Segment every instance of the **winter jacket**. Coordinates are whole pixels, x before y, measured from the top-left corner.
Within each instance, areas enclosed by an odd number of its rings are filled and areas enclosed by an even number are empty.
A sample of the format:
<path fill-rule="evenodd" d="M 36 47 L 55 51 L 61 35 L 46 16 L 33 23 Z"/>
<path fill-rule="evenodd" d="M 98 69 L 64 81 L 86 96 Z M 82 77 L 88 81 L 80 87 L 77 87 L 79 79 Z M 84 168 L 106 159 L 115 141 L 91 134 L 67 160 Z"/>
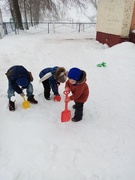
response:
<path fill-rule="evenodd" d="M 75 84 L 71 84 L 68 79 L 65 86 L 66 87 L 67 87 L 71 90 L 72 94 L 72 95 L 68 97 L 72 100 L 74 100 L 74 102 L 78 102 L 82 103 L 86 102 L 87 99 L 89 95 L 89 88 L 87 84 L 86 83 L 86 75 L 85 71 L 82 70 L 82 75 L 80 80 Z"/>
<path fill-rule="evenodd" d="M 48 80 L 52 90 L 56 96 L 57 95 L 59 94 L 58 91 L 57 81 L 54 77 L 56 72 L 59 67 L 57 66 L 56 66 L 52 68 L 51 67 L 43 69 L 39 74 L 40 79 L 41 78 L 48 73 L 51 73 L 51 76 L 46 80 Z"/>
<path fill-rule="evenodd" d="M 21 77 L 27 77 L 27 78 L 29 82 L 34 80 L 33 79 L 31 72 L 27 71 L 24 67 L 20 65 L 15 65 L 17 66 L 13 66 L 8 70 L 6 74 L 9 81 L 9 82 L 14 90 L 19 94 L 23 93 L 22 92 L 22 89 L 20 88 L 16 82 L 17 79 Z M 26 88 L 28 87 L 24 87 L 22 88 Z"/>

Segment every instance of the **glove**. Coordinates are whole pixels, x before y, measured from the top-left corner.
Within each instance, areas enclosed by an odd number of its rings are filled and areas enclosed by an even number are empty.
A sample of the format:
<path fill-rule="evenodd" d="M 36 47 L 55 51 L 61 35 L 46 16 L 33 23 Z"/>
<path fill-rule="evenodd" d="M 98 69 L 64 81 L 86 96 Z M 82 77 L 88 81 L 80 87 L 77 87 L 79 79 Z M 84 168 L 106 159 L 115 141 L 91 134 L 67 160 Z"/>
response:
<path fill-rule="evenodd" d="M 21 95 L 22 97 L 26 95 L 22 92 L 20 95 Z"/>
<path fill-rule="evenodd" d="M 61 99 L 60 95 L 55 95 L 53 99 L 55 101 L 56 101 L 60 102 L 61 100 Z"/>
<path fill-rule="evenodd" d="M 60 84 L 60 82 L 55 83 L 57 84 L 58 87 Z"/>

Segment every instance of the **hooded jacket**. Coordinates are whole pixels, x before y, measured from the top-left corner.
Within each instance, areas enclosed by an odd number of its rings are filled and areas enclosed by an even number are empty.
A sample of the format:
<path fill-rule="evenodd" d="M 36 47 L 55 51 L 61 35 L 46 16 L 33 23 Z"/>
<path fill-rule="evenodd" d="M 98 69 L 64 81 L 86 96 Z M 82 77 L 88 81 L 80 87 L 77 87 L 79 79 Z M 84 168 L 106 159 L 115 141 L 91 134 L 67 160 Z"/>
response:
<path fill-rule="evenodd" d="M 78 82 L 76 84 L 72 84 L 68 81 L 70 80 L 67 80 L 65 88 L 66 87 L 67 87 L 71 90 L 72 94 L 72 95 L 68 97 L 72 100 L 74 100 L 74 102 L 78 102 L 82 103 L 86 102 L 87 99 L 89 95 L 89 88 L 87 84 L 86 83 L 86 72 L 82 70 L 82 75 Z"/>
<path fill-rule="evenodd" d="M 57 95 L 59 94 L 58 89 L 58 78 L 61 72 L 63 72 L 66 70 L 63 68 L 58 68 L 60 67 L 56 66 L 52 68 L 50 67 L 44 69 L 39 73 L 39 77 L 42 79 L 46 74 L 47 79 L 46 77 L 45 80 L 48 80 L 52 90 L 56 96 Z M 60 72 L 59 70 L 60 69 Z"/>
<path fill-rule="evenodd" d="M 19 94 L 23 93 L 22 92 L 22 89 L 20 88 L 16 82 L 17 79 L 21 77 L 26 77 L 28 80 L 30 84 L 30 81 L 34 80 L 32 79 L 34 78 L 30 77 L 31 75 L 32 74 L 28 71 L 22 66 L 16 65 L 17 66 L 13 66 L 7 71 L 6 75 L 8 79 L 10 84 L 14 90 L 15 91 Z M 25 88 L 27 87 L 22 87 Z"/>

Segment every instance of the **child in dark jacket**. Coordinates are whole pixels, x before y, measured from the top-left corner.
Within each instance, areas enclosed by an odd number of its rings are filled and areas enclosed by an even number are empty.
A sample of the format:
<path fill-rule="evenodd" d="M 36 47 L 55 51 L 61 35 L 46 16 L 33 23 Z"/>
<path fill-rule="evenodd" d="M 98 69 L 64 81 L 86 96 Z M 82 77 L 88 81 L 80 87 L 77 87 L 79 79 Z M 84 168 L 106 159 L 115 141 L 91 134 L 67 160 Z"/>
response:
<path fill-rule="evenodd" d="M 46 100 L 50 100 L 50 94 L 51 88 L 54 94 L 54 101 L 60 101 L 61 99 L 60 95 L 58 91 L 58 85 L 59 87 L 60 83 L 64 83 L 66 81 L 67 77 L 67 73 L 65 69 L 66 68 L 56 66 L 54 67 L 49 67 L 44 69 L 39 73 L 39 77 L 41 78 L 39 82 L 42 82 L 44 90 L 44 96 Z"/>
<path fill-rule="evenodd" d="M 32 103 L 35 104 L 39 103 L 34 99 L 33 90 L 33 86 L 31 82 L 33 81 L 33 78 L 31 72 L 30 73 L 27 69 L 20 65 L 14 65 L 16 66 L 12 66 L 7 72 L 6 75 L 8 79 L 8 89 L 7 94 L 8 92 L 9 105 L 9 109 L 10 111 L 14 111 L 15 109 L 15 103 L 14 99 L 15 93 L 16 92 L 22 96 L 22 97 L 26 95 L 23 93 L 23 89 L 26 89 L 27 96 L 28 98 L 27 100 Z"/>
<path fill-rule="evenodd" d="M 73 116 L 72 121 L 76 122 L 82 120 L 83 114 L 83 106 L 85 102 L 86 102 L 89 95 L 89 88 L 87 84 L 86 83 L 86 72 L 82 70 L 78 69 L 80 68 L 73 67 L 75 68 L 71 68 L 68 73 L 68 78 L 69 78 L 66 83 L 65 87 L 65 91 L 71 91 L 72 95 L 68 97 L 69 98 L 64 101 L 68 101 L 68 102 L 73 100 L 76 103 L 73 106 L 74 110 L 75 108 L 74 118 Z"/>

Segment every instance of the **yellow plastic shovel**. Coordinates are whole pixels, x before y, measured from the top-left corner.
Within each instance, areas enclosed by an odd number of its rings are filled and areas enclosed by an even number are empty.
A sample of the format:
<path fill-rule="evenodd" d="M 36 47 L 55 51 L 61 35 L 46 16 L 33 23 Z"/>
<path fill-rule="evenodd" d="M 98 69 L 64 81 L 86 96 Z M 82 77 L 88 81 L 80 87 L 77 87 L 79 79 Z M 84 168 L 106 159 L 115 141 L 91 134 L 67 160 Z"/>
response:
<path fill-rule="evenodd" d="M 23 97 L 24 102 L 22 103 L 22 107 L 25 109 L 30 108 L 30 104 L 29 101 L 26 100 L 24 96 Z"/>

